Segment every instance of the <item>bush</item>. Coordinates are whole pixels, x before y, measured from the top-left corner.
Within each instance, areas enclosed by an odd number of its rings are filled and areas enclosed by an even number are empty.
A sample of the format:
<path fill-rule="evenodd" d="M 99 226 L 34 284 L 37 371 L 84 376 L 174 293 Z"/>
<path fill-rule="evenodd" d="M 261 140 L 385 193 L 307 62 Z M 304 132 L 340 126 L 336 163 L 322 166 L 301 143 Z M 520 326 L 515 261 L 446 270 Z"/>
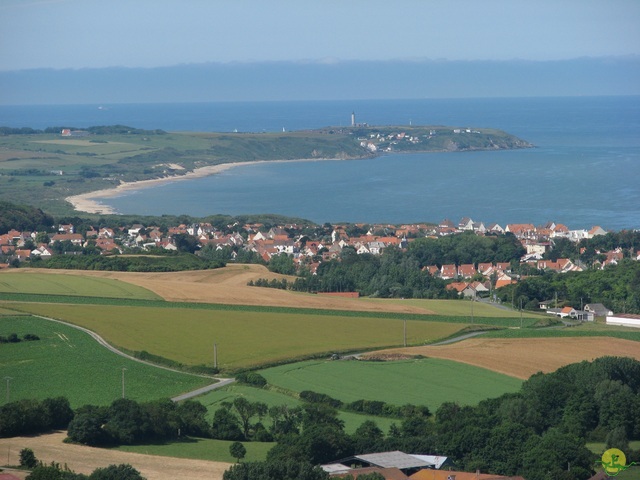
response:
<path fill-rule="evenodd" d="M 304 400 L 311 403 L 318 403 L 328 405 L 334 408 L 339 408 L 343 405 L 342 401 L 333 398 L 328 395 L 316 392 L 306 390 L 301 392 L 300 393 L 300 399 Z"/>
<path fill-rule="evenodd" d="M 19 466 L 24 467 L 31 469 L 35 467 L 38 463 L 35 454 L 33 450 L 28 448 L 24 448 L 20 451 L 19 458 Z"/>
<path fill-rule="evenodd" d="M 238 383 L 250 385 L 257 387 L 263 387 L 267 385 L 267 380 L 261 375 L 257 373 L 253 372 L 244 372 L 236 375 L 236 380 Z"/>

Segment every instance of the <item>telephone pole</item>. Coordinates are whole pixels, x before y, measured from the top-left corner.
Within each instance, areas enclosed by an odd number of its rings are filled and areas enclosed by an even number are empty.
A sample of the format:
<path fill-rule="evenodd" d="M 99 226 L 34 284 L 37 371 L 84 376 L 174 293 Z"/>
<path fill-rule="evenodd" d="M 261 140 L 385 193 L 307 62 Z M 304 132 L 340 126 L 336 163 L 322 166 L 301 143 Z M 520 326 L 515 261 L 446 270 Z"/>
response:
<path fill-rule="evenodd" d="M 407 345 L 407 322 L 405 318 L 404 321 L 404 332 L 403 330 L 404 338 L 404 347 L 408 346 Z"/>
<path fill-rule="evenodd" d="M 122 397 L 124 400 L 125 396 L 125 372 L 126 368 L 124 367 L 122 367 Z"/>
<path fill-rule="evenodd" d="M 12 377 L 6 376 L 8 377 L 4 377 L 6 381 L 6 403 L 9 403 L 10 399 L 10 382 L 12 379 Z"/>

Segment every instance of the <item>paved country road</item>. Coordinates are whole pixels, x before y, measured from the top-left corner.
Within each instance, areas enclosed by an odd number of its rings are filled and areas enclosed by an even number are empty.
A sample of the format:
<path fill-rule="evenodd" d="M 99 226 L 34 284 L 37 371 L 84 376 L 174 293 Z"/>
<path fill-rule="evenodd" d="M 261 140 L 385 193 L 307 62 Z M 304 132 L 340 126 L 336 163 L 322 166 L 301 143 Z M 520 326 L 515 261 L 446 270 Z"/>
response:
<path fill-rule="evenodd" d="M 58 323 L 80 330 L 88 334 L 102 346 L 114 353 L 130 360 L 150 366 L 174 372 L 206 378 L 217 382 L 193 391 L 184 393 L 170 399 L 175 402 L 188 399 L 228 385 L 236 381 L 234 378 L 216 378 L 211 376 L 186 372 L 168 367 L 155 364 L 151 362 L 140 359 L 121 351 L 111 345 L 98 334 L 86 328 L 67 322 L 39 315 L 32 315 L 41 319 Z"/>

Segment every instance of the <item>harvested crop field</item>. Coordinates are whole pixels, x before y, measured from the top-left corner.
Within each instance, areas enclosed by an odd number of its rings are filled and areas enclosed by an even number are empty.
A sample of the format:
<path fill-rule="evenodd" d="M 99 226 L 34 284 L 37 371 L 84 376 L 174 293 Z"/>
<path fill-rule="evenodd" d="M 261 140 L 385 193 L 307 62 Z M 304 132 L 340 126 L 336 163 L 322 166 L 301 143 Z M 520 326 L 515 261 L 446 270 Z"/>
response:
<path fill-rule="evenodd" d="M 70 469 L 78 473 L 88 474 L 97 468 L 105 467 L 111 464 L 130 464 L 139 471 L 146 478 L 156 480 L 173 480 L 177 478 L 183 478 L 193 480 L 222 480 L 224 471 L 232 465 L 227 463 L 154 456 L 62 443 L 67 433 L 60 432 L 51 434 L 36 436 L 6 438 L 0 439 L 0 452 L 10 452 L 9 464 L 16 466 L 19 462 L 18 455 L 21 448 L 32 448 L 37 458 L 47 464 L 54 461 L 62 465 L 66 464 Z"/>
<path fill-rule="evenodd" d="M 384 350 L 364 356 L 364 358 L 397 358 L 397 355 L 422 355 L 428 357 L 452 360 L 489 369 L 493 371 L 522 379 L 527 379 L 536 372 L 550 373 L 563 366 L 585 360 L 589 361 L 604 356 L 617 356 L 630 357 L 640 360 L 640 343 L 629 340 L 607 337 L 573 337 L 571 338 L 539 338 L 515 339 L 475 338 L 452 344 L 439 346 L 424 346 Z"/>
<path fill-rule="evenodd" d="M 290 282 L 296 278 L 273 273 L 261 265 L 246 265 L 231 265 L 223 268 L 210 270 L 171 272 L 163 273 L 55 270 L 37 269 L 38 273 L 64 274 L 110 278 L 147 288 L 168 301 L 219 303 L 225 304 L 273 306 L 358 311 L 393 312 L 404 313 L 433 314 L 434 312 L 418 306 L 409 305 L 389 304 L 382 302 L 371 302 L 355 298 L 333 297 L 287 291 L 272 288 L 252 287 L 247 285 L 250 280 L 255 281 L 262 278 L 279 280 L 286 277 Z M 21 268 L 22 273 L 29 270 Z"/>

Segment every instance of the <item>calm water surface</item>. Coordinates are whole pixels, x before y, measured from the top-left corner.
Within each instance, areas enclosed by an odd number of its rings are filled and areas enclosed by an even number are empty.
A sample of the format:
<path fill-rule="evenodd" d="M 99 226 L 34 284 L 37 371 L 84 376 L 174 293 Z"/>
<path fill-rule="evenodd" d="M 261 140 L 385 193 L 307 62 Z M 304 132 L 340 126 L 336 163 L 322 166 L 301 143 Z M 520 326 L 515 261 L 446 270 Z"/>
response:
<path fill-rule="evenodd" d="M 438 153 L 384 156 L 369 160 L 271 163 L 234 168 L 218 175 L 144 189 L 106 201 L 121 213 L 206 215 L 211 214 L 277 213 L 323 222 L 403 222 L 438 221 L 446 217 L 456 221 L 465 216 L 487 223 L 531 222 L 537 224 L 552 220 L 578 229 L 599 225 L 607 229 L 640 228 L 640 97 L 414 100 L 176 104 L 89 106 L 0 107 L 0 125 L 43 127 L 57 125 L 82 127 L 118 123 L 143 128 L 208 131 L 279 131 L 349 124 L 351 112 L 355 110 L 358 121 L 374 124 L 471 126 L 500 128 L 536 144 L 536 149 L 495 152 Z"/>

